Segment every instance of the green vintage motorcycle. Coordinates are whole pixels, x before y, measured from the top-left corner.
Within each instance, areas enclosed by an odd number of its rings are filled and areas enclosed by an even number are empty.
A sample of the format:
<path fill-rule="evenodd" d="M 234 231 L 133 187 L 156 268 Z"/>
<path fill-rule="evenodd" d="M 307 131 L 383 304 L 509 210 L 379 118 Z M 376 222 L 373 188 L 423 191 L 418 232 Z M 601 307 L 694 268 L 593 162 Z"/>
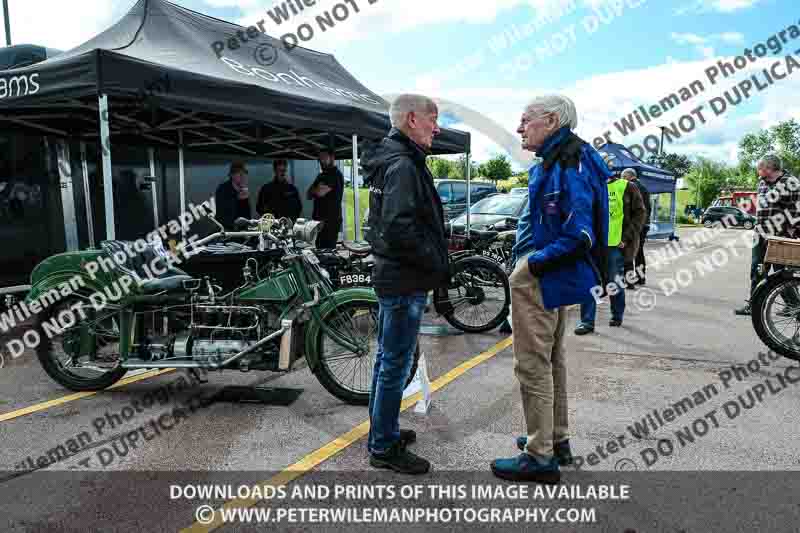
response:
<path fill-rule="evenodd" d="M 53 302 L 37 315 L 38 357 L 49 377 L 75 392 L 106 389 L 133 369 L 183 368 L 192 369 L 289 372 L 303 359 L 326 390 L 347 403 L 364 405 L 368 403 L 377 343 L 378 300 L 371 288 L 334 289 L 313 248 L 321 223 L 300 219 L 294 225 L 287 218 L 276 221 L 238 219 L 237 224 L 245 231 L 226 232 L 220 224 L 220 231 L 193 243 L 195 251 L 232 239 L 251 239 L 282 254 L 259 266 L 257 259 L 249 259 L 243 269 L 241 285 L 225 294 L 210 276 L 194 277 L 168 264 L 162 247 L 146 246 L 143 252 L 130 253 L 131 242 L 104 241 L 99 249 L 59 254 L 42 261 L 32 273 L 32 289 L 25 300 L 28 305 L 70 282 L 78 289 Z M 115 255 L 118 261 L 106 272 L 95 265 L 108 264 Z M 419 353 L 418 346 L 410 376 L 415 374 Z M 147 279 L 152 271 L 162 274 Z"/>

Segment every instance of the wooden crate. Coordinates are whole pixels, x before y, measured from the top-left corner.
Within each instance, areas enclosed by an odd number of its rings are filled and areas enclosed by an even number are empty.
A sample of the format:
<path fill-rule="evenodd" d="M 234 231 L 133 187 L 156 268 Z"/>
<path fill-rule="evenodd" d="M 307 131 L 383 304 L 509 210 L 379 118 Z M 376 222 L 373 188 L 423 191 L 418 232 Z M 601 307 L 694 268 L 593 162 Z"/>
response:
<path fill-rule="evenodd" d="M 765 256 L 764 262 L 773 264 L 795 266 L 800 266 L 800 239 L 793 239 L 778 237 L 767 237 L 767 250 Z"/>

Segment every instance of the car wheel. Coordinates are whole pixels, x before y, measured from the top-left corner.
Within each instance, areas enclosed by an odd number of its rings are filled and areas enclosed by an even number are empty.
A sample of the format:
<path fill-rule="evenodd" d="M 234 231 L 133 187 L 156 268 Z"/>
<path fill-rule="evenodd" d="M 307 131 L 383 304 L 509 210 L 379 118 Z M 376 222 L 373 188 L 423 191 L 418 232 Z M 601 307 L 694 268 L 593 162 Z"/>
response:
<path fill-rule="evenodd" d="M 743 225 L 744 229 L 748 230 L 752 230 L 754 228 L 754 224 L 752 221 L 748 220 L 743 223 Z"/>
<path fill-rule="evenodd" d="M 703 222 L 703 225 L 708 228 L 712 227 L 713 223 L 714 222 L 709 219 L 705 219 Z"/>

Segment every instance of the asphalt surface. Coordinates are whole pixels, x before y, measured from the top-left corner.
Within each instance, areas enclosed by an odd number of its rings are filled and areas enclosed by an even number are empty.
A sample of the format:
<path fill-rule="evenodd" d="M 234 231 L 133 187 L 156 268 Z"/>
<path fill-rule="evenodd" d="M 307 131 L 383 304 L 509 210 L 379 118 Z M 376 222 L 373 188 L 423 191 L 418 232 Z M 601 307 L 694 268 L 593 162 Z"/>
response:
<path fill-rule="evenodd" d="M 447 381 L 434 395 L 429 414 L 415 414 L 412 407 L 401 414 L 401 425 L 418 431 L 413 451 L 431 461 L 433 472 L 426 478 L 409 478 L 369 468 L 361 424 L 367 419 L 366 408 L 346 405 L 326 392 L 306 368 L 288 375 L 230 372 L 208 374 L 208 382 L 176 391 L 181 372 L 176 371 L 0 422 L 0 492 L 4 503 L 0 529 L 26 531 L 175 531 L 195 524 L 195 508 L 202 502 L 218 506 L 231 498 L 199 499 L 171 498 L 170 485 L 193 482 L 257 483 L 271 478 L 339 438 L 335 445 L 313 455 L 314 468 L 293 484 L 329 483 L 374 484 L 428 483 L 457 485 L 494 484 L 488 465 L 494 458 L 515 456 L 514 437 L 523 433 L 524 423 L 513 365 L 513 348 L 505 348 L 467 371 L 446 374 L 507 338 L 495 331 L 487 334 L 421 337 L 431 379 Z M 779 484 L 756 482 L 748 489 L 722 472 L 765 471 L 776 473 L 800 470 L 796 447 L 799 388 L 774 377 L 797 363 L 764 355 L 757 371 L 722 381 L 732 364 L 745 365 L 767 351 L 754 332 L 749 318 L 732 315 L 746 294 L 750 259 L 744 231 L 726 230 L 701 245 L 691 244 L 699 230 L 681 229 L 681 254 L 657 268 L 648 267 L 648 288 L 629 293 L 623 327 L 609 328 L 609 304 L 599 305 L 596 333 L 577 338 L 569 327 L 568 349 L 571 446 L 582 467 L 563 469 L 563 482 L 598 483 L 634 475 L 633 510 L 602 512 L 594 524 L 570 524 L 560 531 L 693 531 L 795 530 L 794 525 L 767 527 L 737 507 L 722 510 L 714 487 L 731 497 L 759 494 Z M 169 430 L 127 448 L 115 437 L 134 431 L 193 395 L 208 397 L 229 384 L 302 389 L 299 399 L 289 406 L 218 403 L 199 408 Z M 32 354 L 26 354 L 0 368 L 0 415 L 72 394 L 49 379 Z M 82 451 L 34 473 L 20 475 L 23 465 L 83 435 Z M 723 407 L 767 379 L 780 390 L 763 394 L 753 407 L 729 417 Z M 797 484 L 768 497 L 769 517 L 780 511 L 796 518 L 797 506 L 789 497 Z M 253 527 L 292 530 L 332 531 L 332 526 L 294 524 Z M 452 523 L 415 527 L 422 531 L 476 527 Z M 648 243 L 649 255 L 665 250 L 665 243 Z M 715 516 L 719 529 L 703 522 L 702 514 Z M 242 524 L 227 524 L 222 531 L 249 530 Z M 408 525 L 385 525 L 385 529 L 408 530 Z M 381 500 L 373 496 L 359 500 L 358 505 Z M 174 384 L 168 398 L 162 397 L 167 383 Z M 276 502 L 260 502 L 252 508 L 268 508 Z M 374 524 L 355 527 L 374 532 Z M 322 506 L 324 498 L 309 498 Z"/>

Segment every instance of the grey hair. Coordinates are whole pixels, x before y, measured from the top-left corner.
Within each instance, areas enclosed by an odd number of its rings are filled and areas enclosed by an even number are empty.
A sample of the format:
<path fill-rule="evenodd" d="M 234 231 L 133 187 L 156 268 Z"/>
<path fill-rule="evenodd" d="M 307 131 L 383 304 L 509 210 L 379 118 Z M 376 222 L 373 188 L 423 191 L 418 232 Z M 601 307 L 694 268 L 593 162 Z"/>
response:
<path fill-rule="evenodd" d="M 436 103 L 430 98 L 423 95 L 415 94 L 401 94 L 395 98 L 390 107 L 390 118 L 392 126 L 398 128 L 404 126 L 407 120 L 407 115 L 412 112 L 423 112 L 432 113 L 438 110 Z"/>
<path fill-rule="evenodd" d="M 554 113 L 558 116 L 559 122 L 559 127 L 568 126 L 571 131 L 577 127 L 578 121 L 576 108 L 574 102 L 566 96 L 552 94 L 537 97 L 530 102 L 526 108 L 526 113 L 535 110 L 540 111 L 543 113 Z"/>
<path fill-rule="evenodd" d="M 758 160 L 757 167 L 763 166 L 771 169 L 777 171 L 783 171 L 783 166 L 782 161 L 780 157 L 774 154 L 767 154 L 762 157 Z"/>
<path fill-rule="evenodd" d="M 625 168 L 621 173 L 621 177 L 624 178 L 628 175 L 632 175 L 635 179 L 637 177 L 637 173 L 635 169 L 631 168 Z"/>

